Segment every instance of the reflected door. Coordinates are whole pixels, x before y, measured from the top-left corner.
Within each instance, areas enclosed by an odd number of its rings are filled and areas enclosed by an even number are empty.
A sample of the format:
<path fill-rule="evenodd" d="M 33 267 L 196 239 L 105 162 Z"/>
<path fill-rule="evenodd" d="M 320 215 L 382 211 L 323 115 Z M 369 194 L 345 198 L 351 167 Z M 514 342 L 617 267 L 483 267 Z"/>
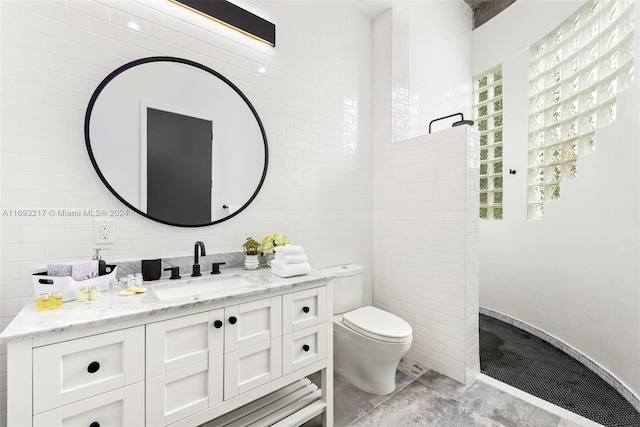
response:
<path fill-rule="evenodd" d="M 160 218 L 171 223 L 185 225 L 201 225 L 212 222 L 211 210 L 212 188 L 212 146 L 213 140 L 212 121 L 151 108 L 147 108 L 147 212 L 151 217 Z"/>

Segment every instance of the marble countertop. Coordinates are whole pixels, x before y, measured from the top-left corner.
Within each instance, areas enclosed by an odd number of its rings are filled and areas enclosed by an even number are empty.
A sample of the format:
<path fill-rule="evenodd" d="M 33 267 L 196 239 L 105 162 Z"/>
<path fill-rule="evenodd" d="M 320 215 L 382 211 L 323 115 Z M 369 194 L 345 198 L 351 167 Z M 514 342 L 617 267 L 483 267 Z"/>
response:
<path fill-rule="evenodd" d="M 74 301 L 65 302 L 60 309 L 36 312 L 35 300 L 24 307 L 0 335 L 0 343 L 4 343 L 62 332 L 155 315 L 161 313 L 181 310 L 203 305 L 216 303 L 234 299 L 267 293 L 307 284 L 319 283 L 334 276 L 314 269 L 309 275 L 282 278 L 271 273 L 270 268 L 262 267 L 256 270 L 250 271 L 240 268 L 225 269 L 220 275 L 214 276 L 206 274 L 196 279 L 186 275 L 180 280 L 163 280 L 143 283 L 149 292 L 121 298 L 116 291 L 105 291 L 99 300 L 86 302 Z M 215 291 L 193 297 L 194 295 L 163 300 L 159 299 L 154 290 L 168 285 L 187 284 L 199 281 L 223 279 L 240 275 L 247 278 L 256 285 L 244 286 L 239 289 Z"/>

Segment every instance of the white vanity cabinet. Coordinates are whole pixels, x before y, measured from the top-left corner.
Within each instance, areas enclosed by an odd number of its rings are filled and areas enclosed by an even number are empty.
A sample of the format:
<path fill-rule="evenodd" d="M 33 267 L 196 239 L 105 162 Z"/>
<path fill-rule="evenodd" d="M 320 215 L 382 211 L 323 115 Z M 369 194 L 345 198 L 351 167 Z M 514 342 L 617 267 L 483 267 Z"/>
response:
<path fill-rule="evenodd" d="M 325 358 L 327 343 L 327 301 L 326 288 L 313 288 L 283 295 L 283 373 L 288 374 Z"/>
<path fill-rule="evenodd" d="M 147 425 L 164 426 L 206 409 L 223 401 L 223 380 L 224 308 L 211 311 L 185 316 L 146 325 L 146 400 L 157 404 L 146 406 Z"/>
<path fill-rule="evenodd" d="M 281 376 L 282 359 L 281 331 L 281 296 L 276 296 L 205 312 L 146 325 L 146 362 L 147 400 L 162 403 L 147 407 L 147 425 L 168 425 L 264 384 Z"/>
<path fill-rule="evenodd" d="M 281 297 L 277 296 L 250 302 L 225 308 L 225 358 L 224 381 L 224 399 L 226 400 L 278 378 L 282 375 L 282 312 Z"/>
<path fill-rule="evenodd" d="M 144 398 L 144 381 L 118 389 L 41 413 L 33 416 L 33 427 L 70 427 L 85 426 L 92 427 L 141 426 L 145 425 Z"/>
<path fill-rule="evenodd" d="M 47 426 L 134 427 L 221 425 L 224 419 L 258 418 L 263 413 L 280 426 L 297 426 L 322 413 L 324 427 L 332 427 L 332 340 L 326 325 L 331 313 L 331 282 L 323 276 L 321 280 L 300 286 L 283 285 L 282 289 L 223 299 L 217 302 L 189 304 L 177 309 L 166 310 L 156 304 L 149 315 L 62 332 L 9 341 L 8 350 L 8 425 L 42 427 Z M 303 378 L 319 370 L 322 383 L 319 390 Z M 113 305 L 121 302 L 114 296 Z"/>
<path fill-rule="evenodd" d="M 61 426 L 90 425 L 95 427 L 113 425 L 132 425 L 144 419 L 144 326 L 135 327 L 33 348 L 33 426 Z"/>
<path fill-rule="evenodd" d="M 313 288 L 301 291 L 294 292 L 283 295 L 283 333 L 286 334 L 306 328 L 327 321 L 327 297 L 326 288 Z"/>

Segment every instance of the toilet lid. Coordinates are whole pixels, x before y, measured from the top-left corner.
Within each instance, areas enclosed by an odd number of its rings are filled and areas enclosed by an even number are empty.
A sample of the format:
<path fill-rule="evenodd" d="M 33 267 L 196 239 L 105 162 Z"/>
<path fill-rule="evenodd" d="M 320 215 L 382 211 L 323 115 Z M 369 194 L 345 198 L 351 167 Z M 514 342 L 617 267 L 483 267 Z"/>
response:
<path fill-rule="evenodd" d="M 352 329 L 374 339 L 387 342 L 405 342 L 411 339 L 412 335 L 412 328 L 406 321 L 395 315 L 377 308 L 370 306 L 366 306 L 343 314 L 343 323 Z"/>

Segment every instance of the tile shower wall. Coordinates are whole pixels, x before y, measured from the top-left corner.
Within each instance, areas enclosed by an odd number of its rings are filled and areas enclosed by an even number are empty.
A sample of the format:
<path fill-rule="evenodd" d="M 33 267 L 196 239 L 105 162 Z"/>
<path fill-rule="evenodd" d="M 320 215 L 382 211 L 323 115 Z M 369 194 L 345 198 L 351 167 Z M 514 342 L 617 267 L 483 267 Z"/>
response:
<path fill-rule="evenodd" d="M 505 118 L 505 169 L 512 168 L 518 171 L 517 175 L 505 175 L 505 219 L 501 222 L 482 221 L 480 225 L 481 253 L 481 286 L 480 302 L 483 307 L 529 324 L 588 357 L 638 396 L 640 392 L 640 272 L 638 265 L 640 254 L 640 173 L 638 169 L 640 130 L 640 83 L 636 77 L 633 84 L 618 96 L 616 122 L 596 131 L 596 149 L 591 155 L 581 158 L 577 178 L 562 184 L 562 198 L 546 205 L 544 221 L 527 222 L 527 147 L 530 46 L 574 13 L 584 2 L 556 1 L 541 7 L 534 2 L 517 2 L 474 32 L 474 72 L 481 71 L 497 63 L 503 62 Z M 640 22 L 640 2 L 635 1 L 635 71 L 639 70 Z M 504 37 L 517 30 L 518 37 Z"/>
<path fill-rule="evenodd" d="M 408 356 L 464 384 L 468 383 L 479 370 L 478 341 L 478 208 L 478 141 L 474 136 L 467 136 L 467 128 L 460 127 L 406 141 L 401 144 L 390 144 L 384 149 L 376 150 L 374 157 L 374 305 L 399 315 L 408 321 L 413 329 L 413 344 Z"/>
<path fill-rule="evenodd" d="M 250 207 L 230 221 L 204 228 L 177 228 L 150 221 L 134 214 L 115 220 L 116 243 L 103 254 L 108 261 L 190 255 L 196 240 L 204 240 L 209 254 L 238 251 L 248 235 L 260 239 L 267 234 L 280 231 L 305 248 L 314 268 L 352 262 L 365 265 L 366 300 L 371 301 L 372 217 L 371 71 L 371 20 L 354 11 L 348 2 L 262 2 L 242 4 L 277 25 L 277 46 L 272 49 L 165 1 L 0 1 L 2 51 L 2 209 L 19 208 L 60 209 L 125 208 L 106 190 L 89 161 L 83 138 L 84 112 L 93 90 L 110 71 L 131 60 L 154 55 L 177 56 L 200 62 L 225 75 L 245 93 L 261 116 L 270 145 L 269 169 L 263 189 Z M 32 296 L 30 275 L 52 261 L 91 257 L 94 242 L 92 217 L 2 217 L 0 325 L 1 330 Z M 6 345 L 0 348 L 0 426 L 6 425 Z M 141 30 L 129 30 L 127 23 L 135 22 Z M 259 66 L 266 69 L 265 75 L 257 72 Z"/>
<path fill-rule="evenodd" d="M 472 92 L 471 80 L 469 76 L 469 57 L 467 53 L 471 35 L 469 23 L 471 12 L 468 5 L 461 0 L 455 1 L 433 1 L 399 2 L 392 9 L 393 28 L 390 36 L 393 46 L 391 53 L 392 73 L 392 103 L 391 108 L 392 122 L 391 135 L 393 143 L 427 134 L 431 120 L 459 112 L 471 118 Z M 455 119 L 434 123 L 433 131 L 447 128 Z"/>
<path fill-rule="evenodd" d="M 477 238 L 478 216 L 478 140 L 467 137 L 468 127 L 459 127 L 394 143 L 392 129 L 393 90 L 398 64 L 392 64 L 396 47 L 395 16 L 393 11 L 388 11 L 374 21 L 374 205 L 374 276 L 374 305 L 401 316 L 412 325 L 414 339 L 409 357 L 462 383 L 468 382 L 479 369 L 478 342 L 478 243 Z M 436 25 L 454 19 L 468 20 L 466 39 L 460 34 L 451 35 L 460 41 L 451 65 L 466 71 L 470 91 L 459 95 L 471 99 L 471 70 L 470 55 L 471 12 L 468 8 L 458 9 L 453 3 L 451 8 L 438 9 L 443 13 L 424 16 L 424 22 Z M 441 82 L 442 93 L 434 94 L 434 99 L 445 93 L 457 93 L 454 80 Z M 442 106 L 439 116 L 450 114 L 447 106 Z"/>

